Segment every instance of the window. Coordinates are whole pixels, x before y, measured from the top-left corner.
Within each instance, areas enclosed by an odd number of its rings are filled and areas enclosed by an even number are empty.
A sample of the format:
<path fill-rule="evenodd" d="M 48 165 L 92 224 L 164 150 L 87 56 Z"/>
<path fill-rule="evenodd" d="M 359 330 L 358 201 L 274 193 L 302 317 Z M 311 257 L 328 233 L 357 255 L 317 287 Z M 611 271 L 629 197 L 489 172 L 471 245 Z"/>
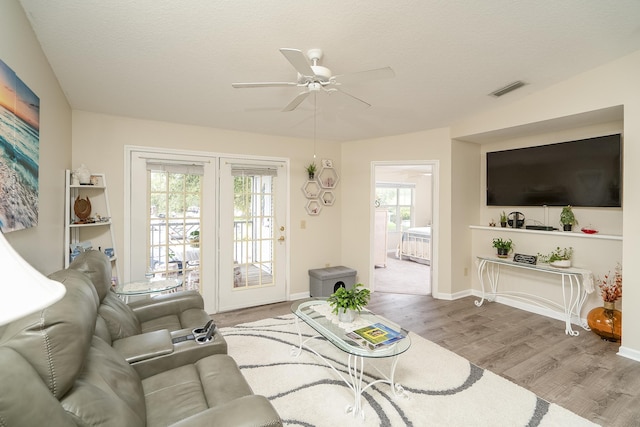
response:
<path fill-rule="evenodd" d="M 389 211 L 389 217 L 388 232 L 403 231 L 413 226 L 414 222 L 414 204 L 415 184 L 393 183 L 376 183 L 376 205 Z"/>
<path fill-rule="evenodd" d="M 156 278 L 168 277 L 182 280 L 184 288 L 199 290 L 200 274 L 199 270 L 201 237 L 200 232 L 201 214 L 202 182 L 203 166 L 166 163 L 157 163 L 147 162 L 147 172 L 148 204 L 150 208 L 148 220 L 149 228 L 147 247 L 149 255 L 147 269 Z"/>

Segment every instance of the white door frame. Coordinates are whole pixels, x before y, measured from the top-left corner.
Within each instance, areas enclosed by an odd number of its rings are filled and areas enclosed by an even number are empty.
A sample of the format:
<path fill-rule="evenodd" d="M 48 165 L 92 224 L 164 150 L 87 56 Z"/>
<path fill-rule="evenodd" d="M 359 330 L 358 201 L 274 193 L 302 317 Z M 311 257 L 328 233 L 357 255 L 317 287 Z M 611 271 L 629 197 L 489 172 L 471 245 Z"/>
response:
<path fill-rule="evenodd" d="M 219 158 L 218 176 L 219 193 L 218 212 L 219 229 L 218 238 L 219 243 L 218 272 L 218 309 L 224 311 L 288 300 L 289 266 L 289 195 L 288 162 L 283 159 L 249 158 L 241 156 L 227 156 Z M 277 222 L 272 224 L 274 251 L 273 265 L 275 282 L 264 287 L 234 288 L 233 261 L 232 251 L 226 249 L 233 239 L 232 230 L 226 226 L 233 218 L 233 178 L 231 171 L 231 164 L 252 165 L 259 167 L 276 167 L 278 171 L 277 185 L 274 203 L 276 210 L 273 217 Z M 223 183 L 231 183 L 231 188 Z"/>
<path fill-rule="evenodd" d="M 431 256 L 431 285 L 432 295 L 438 295 L 438 281 L 439 251 L 438 252 L 439 233 L 439 160 L 407 160 L 405 161 L 372 161 L 370 175 L 371 179 L 370 188 L 370 247 L 369 276 L 375 292 L 375 283 L 374 279 L 375 269 L 374 253 L 375 238 L 374 234 L 375 224 L 375 209 L 376 173 L 376 167 L 381 166 L 400 166 L 423 165 L 431 166 L 432 170 L 432 212 L 431 247 L 432 251 Z"/>
<path fill-rule="evenodd" d="M 200 283 L 205 301 L 205 310 L 211 314 L 219 312 L 218 288 L 219 278 L 219 225 L 218 212 L 219 172 L 216 167 L 219 158 L 233 158 L 237 159 L 277 161 L 284 162 L 287 178 L 284 185 L 286 205 L 285 209 L 286 215 L 285 223 L 286 230 L 291 230 L 289 213 L 291 200 L 289 172 L 290 168 L 289 159 L 272 157 L 251 156 L 236 154 L 182 150 L 141 146 L 132 146 L 126 145 L 124 149 L 124 207 L 125 217 L 130 216 L 124 222 L 123 268 L 124 272 L 122 277 L 125 283 L 138 279 L 136 270 L 132 271 L 132 255 L 131 242 L 132 228 L 139 226 L 136 222 L 135 215 L 132 215 L 132 201 L 134 197 L 141 197 L 137 194 L 132 194 L 132 169 L 132 153 L 139 152 L 160 155 L 174 156 L 178 158 L 189 157 L 196 157 L 201 161 L 209 162 L 215 169 L 214 174 L 208 174 L 204 185 L 214 190 L 210 191 L 203 188 L 202 211 L 208 210 L 214 219 L 208 226 L 209 242 L 204 249 L 212 261 L 201 266 L 204 281 Z M 288 232 L 285 253 L 285 298 L 289 300 L 290 286 L 290 255 L 289 234 Z"/>

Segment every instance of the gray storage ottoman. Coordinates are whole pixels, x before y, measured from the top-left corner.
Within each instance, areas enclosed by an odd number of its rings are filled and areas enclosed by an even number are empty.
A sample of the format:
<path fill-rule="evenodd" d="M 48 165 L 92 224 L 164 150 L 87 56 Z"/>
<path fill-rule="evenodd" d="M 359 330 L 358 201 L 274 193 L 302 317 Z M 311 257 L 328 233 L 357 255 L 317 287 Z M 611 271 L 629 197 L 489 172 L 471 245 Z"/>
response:
<path fill-rule="evenodd" d="M 310 297 L 328 297 L 336 290 L 340 287 L 344 287 L 348 289 L 352 288 L 355 282 L 357 271 L 348 267 L 341 266 L 331 267 L 309 270 L 310 282 Z"/>

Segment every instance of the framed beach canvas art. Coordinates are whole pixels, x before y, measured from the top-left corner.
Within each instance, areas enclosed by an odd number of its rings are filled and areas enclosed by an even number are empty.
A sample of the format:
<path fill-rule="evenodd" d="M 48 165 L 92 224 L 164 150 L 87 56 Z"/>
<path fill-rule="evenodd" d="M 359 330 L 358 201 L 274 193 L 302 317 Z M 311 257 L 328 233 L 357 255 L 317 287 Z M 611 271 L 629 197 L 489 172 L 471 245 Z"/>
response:
<path fill-rule="evenodd" d="M 37 226 L 38 215 L 39 169 L 39 117 L 40 99 L 16 74 L 7 64 L 0 60 L 0 230 L 4 233 Z"/>

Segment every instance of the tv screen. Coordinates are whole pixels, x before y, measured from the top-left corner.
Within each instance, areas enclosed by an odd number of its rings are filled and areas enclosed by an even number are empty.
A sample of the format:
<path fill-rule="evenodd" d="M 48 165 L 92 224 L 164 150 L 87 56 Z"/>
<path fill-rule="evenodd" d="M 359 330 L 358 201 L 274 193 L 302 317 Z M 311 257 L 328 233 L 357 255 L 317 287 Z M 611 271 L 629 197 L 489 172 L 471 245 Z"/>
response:
<path fill-rule="evenodd" d="M 487 185 L 487 206 L 563 206 L 567 205 L 587 207 L 621 207 L 622 174 L 621 151 L 621 134 L 606 136 L 539 146 L 486 153 Z"/>

